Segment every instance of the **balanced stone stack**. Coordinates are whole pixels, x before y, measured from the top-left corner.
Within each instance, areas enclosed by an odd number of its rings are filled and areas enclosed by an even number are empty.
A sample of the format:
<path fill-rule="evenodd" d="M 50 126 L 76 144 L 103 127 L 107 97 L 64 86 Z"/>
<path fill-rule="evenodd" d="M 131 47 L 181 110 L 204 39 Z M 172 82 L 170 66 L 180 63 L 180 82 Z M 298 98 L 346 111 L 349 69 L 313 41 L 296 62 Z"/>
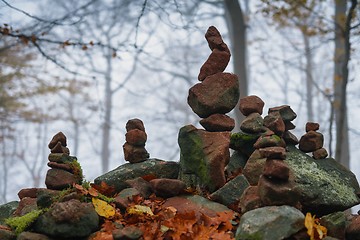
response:
<path fill-rule="evenodd" d="M 188 103 L 194 112 L 201 118 L 200 123 L 206 130 L 198 129 L 192 125 L 185 126 L 180 129 L 178 142 L 181 150 L 180 157 L 181 177 L 184 182 L 186 177 L 195 174 L 196 182 L 203 187 L 211 192 L 213 192 L 223 186 L 226 182 L 224 170 L 230 159 L 229 147 L 230 139 L 230 131 L 234 128 L 235 124 L 234 120 L 225 114 L 229 112 L 236 106 L 239 98 L 239 85 L 237 75 L 229 73 L 223 73 L 230 59 L 231 55 L 229 49 L 222 39 L 221 35 L 215 27 L 211 26 L 206 32 L 205 37 L 212 52 L 201 68 L 198 77 L 199 83 L 189 89 Z"/>
<path fill-rule="evenodd" d="M 126 140 L 125 144 L 123 146 L 124 156 L 125 160 L 131 163 L 137 163 L 142 162 L 148 159 L 149 158 L 149 154 L 145 148 L 145 144 L 147 140 L 147 134 L 146 134 L 143 122 L 139 119 L 132 119 L 127 122 L 126 126 L 126 130 L 127 132 L 125 136 Z"/>
<path fill-rule="evenodd" d="M 49 169 L 46 176 L 45 183 L 48 189 L 57 190 L 62 190 L 67 188 L 73 185 L 73 183 L 81 184 L 83 176 L 81 168 L 78 162 L 76 157 L 70 156 L 70 152 L 67 146 L 66 137 L 61 131 L 54 136 L 48 145 L 51 151 L 48 158 L 48 166 L 52 169 Z"/>
<path fill-rule="evenodd" d="M 322 159 L 327 158 L 328 154 L 325 148 L 323 148 L 324 138 L 322 134 L 318 132 L 319 128 L 319 124 L 314 122 L 307 122 L 306 125 L 306 134 L 301 137 L 299 144 L 299 149 L 302 151 L 307 153 L 312 152 L 313 158 L 316 159 Z"/>

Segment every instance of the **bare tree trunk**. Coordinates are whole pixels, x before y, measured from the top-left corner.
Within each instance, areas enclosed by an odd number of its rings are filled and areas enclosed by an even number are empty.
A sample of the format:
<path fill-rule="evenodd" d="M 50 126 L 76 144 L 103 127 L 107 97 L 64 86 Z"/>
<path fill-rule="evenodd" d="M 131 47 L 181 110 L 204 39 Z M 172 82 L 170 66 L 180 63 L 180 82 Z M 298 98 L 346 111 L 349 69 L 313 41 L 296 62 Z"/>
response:
<path fill-rule="evenodd" d="M 232 53 L 233 62 L 234 66 L 234 73 L 239 77 L 240 93 L 240 98 L 244 97 L 248 95 L 248 89 L 247 66 L 247 61 L 246 50 L 247 46 L 246 29 L 246 24 L 243 13 L 242 9 L 238 0 L 225 0 L 224 2 L 226 17 L 226 21 L 230 34 Z M 238 104 L 234 110 L 236 118 L 235 120 L 236 124 L 235 129 L 238 130 L 241 122 L 245 117 L 239 112 Z"/>
<path fill-rule="evenodd" d="M 303 31 L 301 31 L 303 36 L 305 51 L 305 57 L 306 61 L 305 65 L 306 81 L 306 96 L 307 116 L 307 120 L 310 121 L 314 121 L 313 104 L 313 84 L 312 63 L 312 51 L 310 45 L 309 36 Z"/>
<path fill-rule="evenodd" d="M 347 113 L 346 90 L 348 79 L 348 64 L 350 57 L 350 39 L 351 21 L 357 4 L 357 0 L 352 0 L 350 9 L 347 14 L 347 1 L 339 0 L 335 0 L 335 40 L 334 63 L 334 99 L 333 106 L 335 114 L 336 128 L 336 139 L 335 158 L 346 167 L 349 167 L 349 146 L 348 123 Z"/>
<path fill-rule="evenodd" d="M 109 149 L 110 139 L 111 126 L 112 104 L 112 90 L 111 86 L 112 78 L 111 74 L 112 72 L 112 56 L 110 52 L 109 53 L 107 57 L 106 55 L 106 61 L 107 67 L 105 75 L 105 90 L 104 95 L 105 93 L 104 99 L 105 97 L 104 113 L 105 111 L 104 119 L 102 125 L 102 141 L 101 154 L 102 172 L 107 172 L 109 169 L 110 147 Z"/>

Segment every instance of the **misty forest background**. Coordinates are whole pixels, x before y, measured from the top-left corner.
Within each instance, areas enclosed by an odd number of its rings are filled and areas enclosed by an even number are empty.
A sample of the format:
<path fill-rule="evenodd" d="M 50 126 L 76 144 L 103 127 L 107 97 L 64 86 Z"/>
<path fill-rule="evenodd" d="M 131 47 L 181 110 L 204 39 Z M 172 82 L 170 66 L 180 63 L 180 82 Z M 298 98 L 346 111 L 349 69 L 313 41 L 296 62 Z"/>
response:
<path fill-rule="evenodd" d="M 360 177 L 359 147 L 360 143 L 360 85 L 359 80 L 360 42 L 360 7 L 357 0 L 116 0 L 66 0 L 62 1 L 42 0 L 33 1 L 21 0 L 0 0 L 0 154 L 0 204 L 17 199 L 16 193 L 24 187 L 43 187 L 47 169 L 48 143 L 54 134 L 61 130 L 67 137 L 71 155 L 77 156 L 88 181 L 124 163 L 122 147 L 125 141 L 125 125 L 128 119 L 139 118 L 144 122 L 148 138 L 146 147 L 151 156 L 161 159 L 179 161 L 179 150 L 177 136 L 179 128 L 187 124 L 199 126 L 197 117 L 187 104 L 188 89 L 197 82 L 198 71 L 210 52 L 204 37 L 207 28 L 212 25 L 216 26 L 231 49 L 232 57 L 226 72 L 234 72 L 239 76 L 241 97 L 256 94 L 266 102 L 264 113 L 270 107 L 288 104 L 298 115 L 294 122 L 297 128 L 292 132 L 300 138 L 305 132 L 305 122 L 310 121 L 320 122 L 320 131 L 325 135 L 325 146 L 331 156 L 350 168 Z M 232 114 L 238 124 L 243 117 L 236 108 Z"/>

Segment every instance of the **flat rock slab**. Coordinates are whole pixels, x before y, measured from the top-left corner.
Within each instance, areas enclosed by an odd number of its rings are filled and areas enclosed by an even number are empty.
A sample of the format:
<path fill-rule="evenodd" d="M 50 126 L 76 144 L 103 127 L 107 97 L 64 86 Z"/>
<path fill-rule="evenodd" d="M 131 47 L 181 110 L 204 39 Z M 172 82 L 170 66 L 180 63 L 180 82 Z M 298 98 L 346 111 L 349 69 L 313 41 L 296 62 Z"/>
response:
<path fill-rule="evenodd" d="M 288 146 L 287 156 L 285 161 L 294 175 L 294 180 L 295 186 L 301 193 L 301 197 L 300 201 L 303 206 L 303 211 L 309 211 L 318 215 L 328 214 L 337 211 L 342 211 L 352 207 L 360 203 L 359 195 L 360 191 L 359 185 L 354 174 L 335 160 L 331 158 L 316 160 L 305 154 L 295 147 L 293 146 Z"/>
<path fill-rule="evenodd" d="M 255 209 L 245 213 L 240 220 L 239 226 L 236 233 L 236 240 L 263 239 L 284 239 L 294 234 L 303 228 L 304 228 L 304 219 L 305 217 L 302 212 L 295 208 L 285 205 L 281 206 L 272 206 Z"/>
<path fill-rule="evenodd" d="M 156 159 L 150 159 L 144 162 L 129 164 L 131 163 L 127 163 L 122 165 L 115 169 L 96 178 L 94 181 L 95 184 L 101 184 L 102 181 L 109 185 L 114 187 L 117 193 L 129 186 L 126 180 L 134 179 L 141 176 L 151 175 L 155 178 L 168 178 L 175 179 L 178 177 L 179 169 L 179 164 L 175 162 L 167 161 Z"/>

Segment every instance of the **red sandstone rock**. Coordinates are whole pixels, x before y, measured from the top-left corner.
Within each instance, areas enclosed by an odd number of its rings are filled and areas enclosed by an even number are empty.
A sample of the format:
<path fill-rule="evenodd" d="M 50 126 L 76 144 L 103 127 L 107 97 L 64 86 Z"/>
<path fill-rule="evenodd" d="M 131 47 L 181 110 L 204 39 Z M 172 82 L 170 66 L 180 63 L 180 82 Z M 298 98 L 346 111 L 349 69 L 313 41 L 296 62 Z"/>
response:
<path fill-rule="evenodd" d="M 70 164 L 66 163 L 49 162 L 48 162 L 49 163 L 47 165 L 51 168 L 61 169 L 67 171 L 71 173 L 73 173 L 73 168 Z"/>
<path fill-rule="evenodd" d="M 244 213 L 254 209 L 262 207 L 262 203 L 260 197 L 258 193 L 258 186 L 249 186 L 244 192 L 241 197 L 239 203 L 239 208 L 241 211 L 241 213 Z"/>
<path fill-rule="evenodd" d="M 255 141 L 254 148 L 258 149 L 262 148 L 278 146 L 286 148 L 286 144 L 284 140 L 278 136 L 276 135 L 272 135 L 270 136 L 260 136 L 256 142 Z"/>
<path fill-rule="evenodd" d="M 250 114 L 255 112 L 260 114 L 260 116 L 263 112 L 264 102 L 258 96 L 252 95 L 251 96 L 247 96 L 240 99 L 239 104 L 239 109 L 241 113 L 245 116 L 247 116 Z"/>
<path fill-rule="evenodd" d="M 37 199 L 35 198 L 25 197 L 21 199 L 17 208 L 13 214 L 15 216 L 22 216 L 36 209 L 37 209 Z"/>
<path fill-rule="evenodd" d="M 200 123 L 207 131 L 214 132 L 231 131 L 235 126 L 235 120 L 228 116 L 224 114 L 213 114 L 208 117 L 204 119 L 200 120 Z"/>
<path fill-rule="evenodd" d="M 224 42 L 218 30 L 214 26 L 210 26 L 206 33 L 205 37 L 212 52 L 209 57 L 203 65 L 200 70 L 198 78 L 201 82 L 207 77 L 217 73 L 223 72 L 225 69 L 229 61 L 231 56 L 230 51 L 227 46 Z"/>
<path fill-rule="evenodd" d="M 285 127 L 285 131 L 291 130 L 296 128 L 296 126 L 290 121 L 284 121 Z"/>
<path fill-rule="evenodd" d="M 360 216 L 358 215 L 353 217 L 352 218 L 349 225 L 347 226 L 346 231 L 346 239 L 356 240 L 360 240 Z"/>
<path fill-rule="evenodd" d="M 328 153 L 326 149 L 325 148 L 321 148 L 313 152 L 313 158 L 318 160 L 319 159 L 323 159 L 327 157 L 328 155 Z"/>
<path fill-rule="evenodd" d="M 64 170 L 58 169 L 49 169 L 46 176 L 45 183 L 48 189 L 59 190 L 61 190 L 67 188 L 71 186 L 75 183 L 80 184 L 82 179 L 81 179 L 77 176 L 71 173 Z"/>
<path fill-rule="evenodd" d="M 129 130 L 125 135 L 126 142 L 132 145 L 137 146 L 145 146 L 145 144 L 147 139 L 147 135 L 144 131 L 137 129 L 131 129 L 133 130 Z"/>
<path fill-rule="evenodd" d="M 149 158 L 149 154 L 144 147 L 140 146 L 134 146 L 128 143 L 125 143 L 123 146 L 124 156 L 125 160 L 130 162 L 131 163 L 137 163 L 142 162 Z"/>
<path fill-rule="evenodd" d="M 323 147 L 324 139 L 322 134 L 318 132 L 312 131 L 310 131 L 301 137 L 301 138 L 299 142 L 299 149 L 304 152 L 312 152 L 317 150 Z"/>
<path fill-rule="evenodd" d="M 67 146 L 66 140 L 66 136 L 61 132 L 58 132 L 58 133 L 54 135 L 52 139 L 48 145 L 49 149 L 50 149 L 54 148 L 57 143 L 60 142 L 61 142 L 61 145 L 65 147 Z"/>
<path fill-rule="evenodd" d="M 239 85 L 237 76 L 233 74 L 227 73 L 218 73 L 213 75 L 209 76 L 202 82 L 195 85 L 189 89 L 188 103 L 192 109 L 199 117 L 204 118 L 216 113 L 225 114 L 232 110 L 236 105 L 238 101 L 239 97 Z"/>
<path fill-rule="evenodd" d="M 21 189 L 18 193 L 18 195 L 19 199 L 23 199 L 24 197 L 35 198 L 36 198 L 38 188 L 23 188 L 25 189 Z"/>
<path fill-rule="evenodd" d="M 268 147 L 264 148 L 260 148 L 259 150 L 260 154 L 263 158 L 272 159 L 278 159 L 282 160 L 286 158 L 286 152 L 285 148 L 281 147 Z"/>
<path fill-rule="evenodd" d="M 267 160 L 264 167 L 263 174 L 265 176 L 272 179 L 272 178 L 282 180 L 288 180 L 290 170 L 288 166 L 285 161 L 280 160 L 276 160 L 272 159 L 273 160 Z"/>
<path fill-rule="evenodd" d="M 285 131 L 285 125 L 283 120 L 279 112 L 272 112 L 264 118 L 264 126 L 265 126 L 270 129 L 276 134 L 279 136 L 282 136 Z"/>
<path fill-rule="evenodd" d="M 316 131 L 319 130 L 320 125 L 318 123 L 312 122 L 307 122 L 306 125 L 306 132 L 312 131 Z"/>
<path fill-rule="evenodd" d="M 180 180 L 176 179 L 172 179 L 161 178 L 157 179 L 154 179 L 150 181 L 151 186 L 153 191 L 156 195 L 160 197 L 167 198 L 176 196 L 180 193 L 185 190 L 186 186 L 184 182 Z"/>
<path fill-rule="evenodd" d="M 263 175 L 260 177 L 258 185 L 258 192 L 262 202 L 265 206 L 282 205 L 286 205 L 293 206 L 298 208 L 301 206 L 299 202 L 300 196 L 298 192 L 294 187 L 292 183 L 288 181 L 273 181 Z"/>
<path fill-rule="evenodd" d="M 217 49 L 214 49 L 206 61 L 201 68 L 199 73 L 198 78 L 202 82 L 205 78 L 214 74 L 223 72 L 227 66 L 231 56 L 229 52 L 221 51 Z"/>
<path fill-rule="evenodd" d="M 134 118 L 135 119 L 130 119 L 126 124 L 126 130 L 127 132 L 133 129 L 138 129 L 145 132 L 144 124 L 143 123 L 140 119 Z"/>

